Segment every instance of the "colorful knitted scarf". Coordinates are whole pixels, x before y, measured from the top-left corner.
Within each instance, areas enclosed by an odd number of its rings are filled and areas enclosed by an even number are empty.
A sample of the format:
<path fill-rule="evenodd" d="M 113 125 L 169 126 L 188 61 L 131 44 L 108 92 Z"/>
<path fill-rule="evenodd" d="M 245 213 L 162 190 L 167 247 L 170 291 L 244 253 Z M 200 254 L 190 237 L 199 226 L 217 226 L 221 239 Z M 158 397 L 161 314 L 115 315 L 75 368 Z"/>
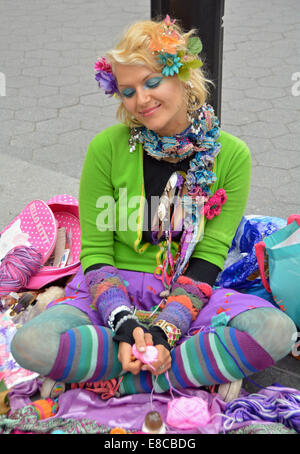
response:
<path fill-rule="evenodd" d="M 162 196 L 157 216 L 157 228 L 154 228 L 153 240 L 154 244 L 166 240 L 166 260 L 160 269 L 165 287 L 169 288 L 185 270 L 196 245 L 203 238 L 204 222 L 204 215 L 209 219 L 220 213 L 220 209 L 226 200 L 226 192 L 222 189 L 218 190 L 213 196 L 209 187 L 217 180 L 213 170 L 215 159 L 221 148 L 221 144 L 217 141 L 220 135 L 219 121 L 210 105 L 204 104 L 200 109 L 193 113 L 193 120 L 191 124 L 183 133 L 170 137 L 162 137 L 144 127 L 132 129 L 129 144 L 132 152 L 137 142 L 141 143 L 148 154 L 157 159 L 170 158 L 184 159 L 189 156 L 194 155 L 190 162 L 190 167 L 187 172 L 175 172 L 170 179 L 169 191 L 172 195 L 166 193 L 166 189 Z M 184 216 L 179 227 L 182 232 L 178 251 L 174 259 L 171 254 L 172 233 L 177 229 L 169 218 L 170 210 L 167 210 L 175 200 L 175 196 L 181 200 Z M 158 238 L 157 232 L 160 228 L 161 234 Z"/>

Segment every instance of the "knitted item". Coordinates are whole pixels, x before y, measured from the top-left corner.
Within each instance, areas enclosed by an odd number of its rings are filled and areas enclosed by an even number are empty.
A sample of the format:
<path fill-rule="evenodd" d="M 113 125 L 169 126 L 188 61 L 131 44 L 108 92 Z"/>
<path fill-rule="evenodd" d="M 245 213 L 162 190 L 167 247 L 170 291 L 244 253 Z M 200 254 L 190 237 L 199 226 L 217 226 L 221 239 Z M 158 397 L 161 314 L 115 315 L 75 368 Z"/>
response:
<path fill-rule="evenodd" d="M 71 383 L 71 389 L 75 389 L 79 388 L 96 393 L 102 400 L 106 400 L 110 398 L 115 396 L 117 397 L 119 393 L 118 392 L 119 387 L 123 377 L 118 381 L 116 379 L 104 380 L 100 380 L 95 382 Z"/>
<path fill-rule="evenodd" d="M 262 434 L 298 434 L 294 429 L 285 427 L 282 423 L 270 423 L 272 424 L 264 423 L 257 423 L 255 424 L 250 424 L 246 426 L 228 432 L 226 433 L 231 435 L 235 434 L 239 435 Z"/>
<path fill-rule="evenodd" d="M 218 384 L 235 381 L 270 366 L 274 364 L 273 360 L 267 352 L 248 334 L 230 327 L 223 327 L 223 326 L 200 332 L 181 344 L 171 351 L 172 363 L 172 367 L 168 372 L 170 381 L 176 389 L 181 388 L 205 386 L 205 385 Z M 164 373 L 163 374 L 158 376 L 155 386 L 156 392 L 163 392 L 169 390 L 169 383 Z"/>
<path fill-rule="evenodd" d="M 172 365 L 168 372 L 171 385 L 177 389 L 191 387 L 197 387 L 237 380 L 270 366 L 274 363 L 269 354 L 248 334 L 233 328 L 220 326 L 206 331 L 200 332 L 178 346 L 171 351 Z M 54 380 L 72 383 L 93 382 L 115 378 L 121 375 L 122 367 L 118 359 L 118 343 L 113 341 L 111 331 L 99 326 L 85 325 L 69 330 L 61 335 L 60 346 L 54 366 L 48 376 Z M 141 371 L 137 376 L 128 372 L 124 374 L 119 388 L 120 394 L 151 393 L 154 384 L 156 392 L 163 392 L 169 390 L 170 386 L 165 373 L 156 377 L 147 371 Z"/>
<path fill-rule="evenodd" d="M 202 308 L 207 302 L 212 293 L 212 289 L 210 285 L 202 282 L 197 282 L 186 276 L 180 276 L 171 288 L 171 292 L 167 299 L 162 311 L 155 321 L 155 323 L 159 320 L 165 320 L 175 325 L 181 331 L 181 335 L 186 334 L 191 324 L 197 317 Z"/>
<path fill-rule="evenodd" d="M 104 326 L 110 326 L 112 329 L 113 319 L 109 319 L 112 312 L 116 313 L 116 311 L 121 305 L 124 311 L 124 309 L 128 308 L 128 312 L 131 312 L 131 305 L 129 297 L 121 275 L 116 268 L 109 266 L 103 266 L 102 268 L 89 271 L 85 275 L 87 285 L 90 293 L 93 298 L 93 301 L 92 305 L 95 310 L 98 310 L 102 318 Z"/>
<path fill-rule="evenodd" d="M 53 400 L 49 398 L 45 399 L 35 400 L 32 406 L 36 413 L 37 417 L 38 420 L 42 419 L 46 419 L 51 417 L 53 416 L 57 413 L 58 409 L 58 404 L 57 400 Z"/>
<path fill-rule="evenodd" d="M 57 381 L 62 381 L 70 383 L 79 383 L 88 381 L 90 382 L 114 378 L 120 375 L 122 367 L 118 359 L 118 343 L 113 341 L 111 331 L 101 326 L 84 325 L 67 331 L 61 335 L 59 348 L 56 360 L 48 376 Z"/>
<path fill-rule="evenodd" d="M 68 434 L 105 434 L 109 433 L 112 427 L 107 426 L 90 419 L 85 418 L 78 420 L 67 418 L 56 417 L 50 419 L 40 420 L 33 405 L 31 404 L 14 411 L 7 418 L 6 415 L 0 416 L 0 434 L 21 433 L 27 433 L 44 434 L 51 433 L 55 430 L 59 429 Z M 134 430 L 127 430 L 126 433 L 134 433 Z"/>
<path fill-rule="evenodd" d="M 0 296 L 4 296 L 13 291 L 17 293 L 20 289 L 25 288 L 31 276 L 37 273 L 42 264 L 42 255 L 35 247 L 17 246 L 6 254 L 1 263 L 0 268 Z"/>

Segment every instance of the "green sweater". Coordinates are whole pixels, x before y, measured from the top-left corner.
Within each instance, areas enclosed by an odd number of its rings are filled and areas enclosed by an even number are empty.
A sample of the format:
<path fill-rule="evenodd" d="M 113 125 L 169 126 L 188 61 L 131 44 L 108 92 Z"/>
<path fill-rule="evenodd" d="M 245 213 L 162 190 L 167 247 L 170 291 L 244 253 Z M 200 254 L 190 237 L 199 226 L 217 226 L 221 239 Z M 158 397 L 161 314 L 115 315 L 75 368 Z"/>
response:
<path fill-rule="evenodd" d="M 153 273 L 155 268 L 164 260 L 162 245 L 155 245 L 142 241 L 143 219 L 146 201 L 143 174 L 143 149 L 139 143 L 134 152 L 130 153 L 128 143 L 130 129 L 121 123 L 108 128 L 94 137 L 89 146 L 86 155 L 81 177 L 79 196 L 79 207 L 81 230 L 81 253 L 80 258 L 83 271 L 92 265 L 99 263 L 105 263 L 123 269 Z M 222 145 L 221 150 L 216 157 L 214 171 L 218 180 L 210 187 L 213 194 L 220 188 L 225 188 L 227 195 L 227 201 L 221 210 L 221 214 L 210 220 L 205 220 L 204 238 L 197 243 L 192 256 L 211 262 L 222 269 L 235 233 L 245 210 L 249 194 L 251 171 L 251 158 L 249 150 L 244 142 L 228 133 L 221 131 L 219 140 Z M 173 242 L 172 251 L 174 257 L 179 243 Z"/>

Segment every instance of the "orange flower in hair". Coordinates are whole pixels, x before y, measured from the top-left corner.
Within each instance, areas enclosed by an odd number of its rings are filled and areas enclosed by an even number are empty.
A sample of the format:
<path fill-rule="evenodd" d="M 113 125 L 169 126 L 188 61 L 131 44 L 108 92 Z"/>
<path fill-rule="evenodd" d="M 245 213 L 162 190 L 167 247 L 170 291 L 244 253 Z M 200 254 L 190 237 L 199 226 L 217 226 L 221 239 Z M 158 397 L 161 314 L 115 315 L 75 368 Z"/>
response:
<path fill-rule="evenodd" d="M 177 47 L 181 42 L 181 40 L 177 32 L 174 31 L 169 34 L 166 34 L 165 32 L 158 34 L 152 38 L 152 40 L 150 44 L 150 49 L 155 52 L 165 52 L 173 55 L 177 53 Z"/>
<path fill-rule="evenodd" d="M 160 29 L 156 35 L 152 37 L 150 44 L 150 49 L 155 52 L 161 52 L 168 53 L 173 55 L 177 53 L 177 47 L 181 44 L 183 44 L 183 41 L 180 36 L 176 31 L 173 26 L 176 21 L 176 19 L 172 21 L 171 20 L 168 14 L 164 20 L 164 25 Z"/>

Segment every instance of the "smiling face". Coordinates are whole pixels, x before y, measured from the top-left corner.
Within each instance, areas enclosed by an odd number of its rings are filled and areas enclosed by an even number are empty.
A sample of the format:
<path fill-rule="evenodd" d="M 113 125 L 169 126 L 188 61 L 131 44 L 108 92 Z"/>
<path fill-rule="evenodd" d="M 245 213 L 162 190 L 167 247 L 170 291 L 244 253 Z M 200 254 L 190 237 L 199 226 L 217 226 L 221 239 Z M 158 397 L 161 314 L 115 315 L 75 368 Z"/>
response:
<path fill-rule="evenodd" d="M 189 126 L 187 115 L 187 108 L 184 93 L 184 85 L 176 76 L 172 77 L 164 77 L 161 73 L 157 73 L 147 66 L 133 65 L 127 65 L 116 63 L 115 65 L 114 72 L 123 104 L 126 110 L 147 128 L 154 131 L 161 136 L 171 136 L 181 132 Z"/>

